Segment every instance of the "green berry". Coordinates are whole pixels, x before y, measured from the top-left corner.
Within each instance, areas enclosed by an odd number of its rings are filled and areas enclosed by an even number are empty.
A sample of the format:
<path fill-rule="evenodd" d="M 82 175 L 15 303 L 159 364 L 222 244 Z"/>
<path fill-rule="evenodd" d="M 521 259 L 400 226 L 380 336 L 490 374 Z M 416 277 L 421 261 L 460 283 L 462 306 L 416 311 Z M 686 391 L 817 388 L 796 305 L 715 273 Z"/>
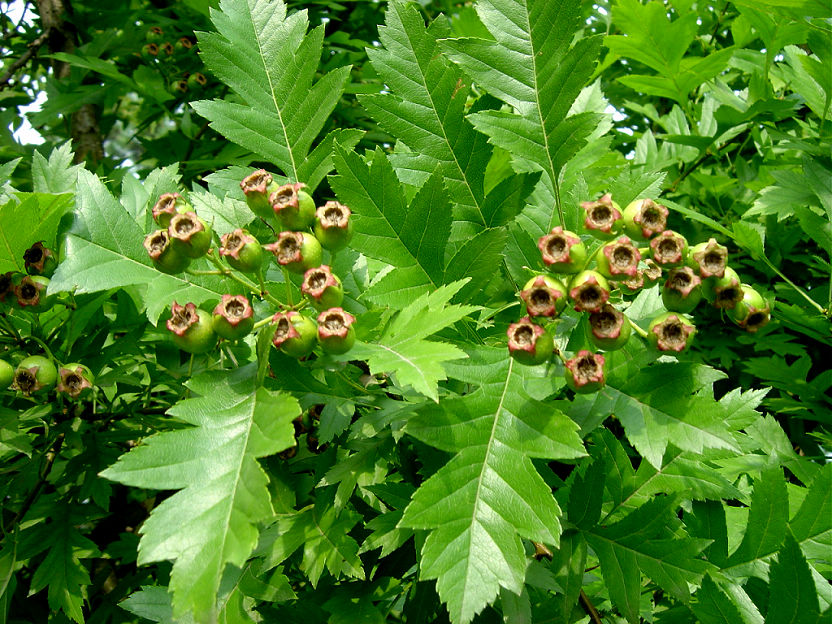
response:
<path fill-rule="evenodd" d="M 51 277 L 57 267 L 58 262 L 55 252 L 43 245 L 43 241 L 39 241 L 26 250 L 23 255 L 26 272 L 33 275 L 41 275 L 47 277 Z"/>
<path fill-rule="evenodd" d="M 589 340 L 597 347 L 609 351 L 620 349 L 627 343 L 631 335 L 632 327 L 628 318 L 608 302 L 598 311 L 590 313 L 587 326 Z"/>
<path fill-rule="evenodd" d="M 566 288 L 561 281 L 550 276 L 544 275 L 539 275 L 530 279 L 525 285 L 520 295 L 526 306 L 528 316 L 533 317 L 539 316 L 558 317 L 566 306 L 568 298 Z"/>
<path fill-rule="evenodd" d="M 743 284 L 741 288 L 743 296 L 733 309 L 728 310 L 727 314 L 735 323 L 749 332 L 755 333 L 770 321 L 771 315 L 771 308 L 768 302 L 764 299 L 760 293 L 750 286 Z"/>
<path fill-rule="evenodd" d="M 188 303 L 184 306 L 178 304 L 175 300 L 171 307 L 172 316 L 166 323 L 167 329 L 173 333 L 173 341 L 181 350 L 195 354 L 210 352 L 216 345 L 217 337 L 213 329 L 212 319 L 209 313 L 196 307 L 194 303 Z"/>
<path fill-rule="evenodd" d="M 355 340 L 354 317 L 339 307 L 335 307 L 322 311 L 318 316 L 318 339 L 324 352 L 335 354 L 342 354 L 348 352 L 354 344 Z"/>
<path fill-rule="evenodd" d="M 307 297 L 315 308 L 319 311 L 340 306 L 344 296 L 343 286 L 339 278 L 333 274 L 329 266 L 322 265 L 315 268 L 308 269 L 304 274 L 301 290 Z"/>
<path fill-rule="evenodd" d="M 652 259 L 659 266 L 663 268 L 672 268 L 680 266 L 686 262 L 688 255 L 688 247 L 686 239 L 680 234 L 671 230 L 665 230 L 650 241 L 650 247 L 652 251 Z"/>
<path fill-rule="evenodd" d="M 537 365 L 546 362 L 552 355 L 554 347 L 553 338 L 543 327 L 532 322 L 527 315 L 519 321 L 510 325 L 507 330 L 509 355 L 519 363 L 526 365 Z"/>
<path fill-rule="evenodd" d="M 628 279 L 635 277 L 641 256 L 639 251 L 627 236 L 623 236 L 604 245 L 597 256 L 597 271 L 609 279 L 617 280 Z"/>
<path fill-rule="evenodd" d="M 207 77 L 203 73 L 199 72 L 195 72 L 188 75 L 187 80 L 187 84 L 190 91 L 197 93 L 200 91 L 206 86 L 207 82 Z"/>
<path fill-rule="evenodd" d="M 285 230 L 303 230 L 309 228 L 315 220 L 316 208 L 313 198 L 307 193 L 301 189 L 306 185 L 302 183 L 291 183 L 281 186 L 269 196 L 272 209 Z"/>
<path fill-rule="evenodd" d="M 631 239 L 640 241 L 648 239 L 666 229 L 666 224 L 669 211 L 665 206 L 658 204 L 651 199 L 639 199 L 630 203 L 624 210 L 622 215 L 624 230 Z"/>
<path fill-rule="evenodd" d="M 146 237 L 144 241 L 144 246 L 151 258 L 155 267 L 161 272 L 169 274 L 175 274 L 184 271 L 190 263 L 190 259 L 179 247 L 173 245 L 167 230 L 157 230 Z"/>
<path fill-rule="evenodd" d="M 253 310 L 246 296 L 225 294 L 220 303 L 214 308 L 212 319 L 212 326 L 215 333 L 228 340 L 237 340 L 251 333 L 254 325 Z"/>
<path fill-rule="evenodd" d="M 145 38 L 147 42 L 156 43 L 161 43 L 164 39 L 164 33 L 163 29 L 159 26 L 152 26 L 146 31 Z"/>
<path fill-rule="evenodd" d="M 733 268 L 729 267 L 725 267 L 723 276 L 719 278 L 715 277 L 708 278 L 703 281 L 703 296 L 717 308 L 728 310 L 733 309 L 743 298 L 743 292 L 741 282 L 739 276 Z"/>
<path fill-rule="evenodd" d="M 614 237 L 622 228 L 623 222 L 620 207 L 616 202 L 612 201 L 611 195 L 608 192 L 596 201 L 582 202 L 581 206 L 585 212 L 584 226 L 594 237 L 604 240 L 608 240 Z"/>
<path fill-rule="evenodd" d="M 233 268 L 245 273 L 257 272 L 262 266 L 264 255 L 260 244 L 248 231 L 238 228 L 232 232 L 225 234 L 221 237 L 221 246 L 218 253 L 226 259 Z"/>
<path fill-rule="evenodd" d="M 702 279 L 723 277 L 727 264 L 728 251 L 726 247 L 719 244 L 714 238 L 710 238 L 707 242 L 700 243 L 690 248 L 688 262 L 689 266 L 696 270 Z"/>
<path fill-rule="evenodd" d="M 57 392 L 66 394 L 72 398 L 78 398 L 90 393 L 93 387 L 94 381 L 94 377 L 89 368 L 83 364 L 77 363 L 70 363 L 60 367 L 58 372 L 59 378 L 56 390 Z"/>
<path fill-rule="evenodd" d="M 648 328 L 648 339 L 659 351 L 667 351 L 682 352 L 689 347 L 695 334 L 696 330 L 692 322 L 677 312 L 666 312 L 653 319 Z"/>
<path fill-rule="evenodd" d="M 577 234 L 563 229 L 561 226 L 557 226 L 548 234 L 541 236 L 538 240 L 538 247 L 541 251 L 542 259 L 548 270 L 559 273 L 575 273 L 581 270 L 586 262 L 587 255 L 585 246 Z"/>
<path fill-rule="evenodd" d="M 580 350 L 575 357 L 565 362 L 565 379 L 567 386 L 577 393 L 583 394 L 600 390 L 605 384 L 605 376 L 604 372 L 605 360 L 604 356 L 587 350 Z"/>
<path fill-rule="evenodd" d="M 57 378 L 57 370 L 52 360 L 40 355 L 27 357 L 18 364 L 14 376 L 14 384 L 15 388 L 24 394 L 29 395 L 43 391 L 44 392 L 51 390 L 55 385 Z"/>
<path fill-rule="evenodd" d="M 264 219 L 269 219 L 275 216 L 269 198 L 269 196 L 280 188 L 273 180 L 273 176 L 264 169 L 260 169 L 251 174 L 243 179 L 240 184 L 241 188 L 244 192 L 247 204 L 254 214 Z"/>
<path fill-rule="evenodd" d="M 166 193 L 161 195 L 152 210 L 152 214 L 155 221 L 163 228 L 167 229 L 173 216 L 180 213 L 188 212 L 193 210 L 192 206 L 178 193 Z"/>
<path fill-rule="evenodd" d="M 50 282 L 49 278 L 38 275 L 27 275 L 22 278 L 20 282 L 16 287 L 17 302 L 20 307 L 35 312 L 39 312 L 49 308 L 54 300 L 54 296 L 47 296 L 46 291 Z"/>
<path fill-rule="evenodd" d="M 314 232 L 322 247 L 330 251 L 336 251 L 347 246 L 352 236 L 353 230 L 352 222 L 350 218 L 352 213 L 348 207 L 335 201 L 328 201 L 324 206 L 317 208 L 315 216 Z"/>
<path fill-rule="evenodd" d="M 595 271 L 582 271 L 573 278 L 569 285 L 569 295 L 573 302 L 575 311 L 583 311 L 592 312 L 600 310 L 604 304 L 608 301 L 610 294 L 610 287 L 608 282 L 604 276 Z"/>
<path fill-rule="evenodd" d="M 15 369 L 10 363 L 4 360 L 0 360 L 0 390 L 5 390 L 11 385 L 14 379 Z"/>
<path fill-rule="evenodd" d="M 159 57 L 160 51 L 158 44 L 155 42 L 150 42 L 143 45 L 140 52 L 140 56 L 147 62 L 153 62 Z"/>
<path fill-rule="evenodd" d="M 320 244 L 316 238 L 307 232 L 284 231 L 279 233 L 278 240 L 274 243 L 262 247 L 268 251 L 272 252 L 280 265 L 295 273 L 303 273 L 310 268 L 321 266 L 322 249 Z"/>
<path fill-rule="evenodd" d="M 272 323 L 276 326 L 272 342 L 275 347 L 290 356 L 299 358 L 307 356 L 312 353 L 317 342 L 317 329 L 314 321 L 296 311 L 290 311 L 285 313 L 277 313 L 273 316 Z"/>
<path fill-rule="evenodd" d="M 193 42 L 189 38 L 185 37 L 180 37 L 174 45 L 174 50 L 179 53 L 185 53 L 190 52 L 193 48 Z"/>
<path fill-rule="evenodd" d="M 188 211 L 173 216 L 168 227 L 168 233 L 174 246 L 178 246 L 188 258 L 198 258 L 206 254 L 212 243 L 213 235 L 212 229 L 192 211 Z"/>
<path fill-rule="evenodd" d="M 684 313 L 690 313 L 698 304 L 702 297 L 701 278 L 688 266 L 673 268 L 668 272 L 668 277 L 662 289 L 662 298 L 664 305 L 667 310 Z"/>

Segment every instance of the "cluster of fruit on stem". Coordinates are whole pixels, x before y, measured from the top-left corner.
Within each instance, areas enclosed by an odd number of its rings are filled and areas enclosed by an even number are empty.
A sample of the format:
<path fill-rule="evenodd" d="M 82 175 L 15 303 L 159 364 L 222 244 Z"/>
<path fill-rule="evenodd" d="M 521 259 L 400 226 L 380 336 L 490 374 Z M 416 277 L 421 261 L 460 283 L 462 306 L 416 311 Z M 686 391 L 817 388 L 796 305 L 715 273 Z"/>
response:
<path fill-rule="evenodd" d="M 239 228 L 222 235 L 216 253 L 212 246 L 215 241 L 211 226 L 198 217 L 192 206 L 179 193 L 168 193 L 161 196 L 153 208 L 153 219 L 162 227 L 147 236 L 143 244 L 154 264 L 161 271 L 172 274 L 184 271 L 195 258 L 206 257 L 216 268 L 217 273 L 231 277 L 252 294 L 279 308 L 272 316 L 256 321 L 249 296 L 225 294 L 210 313 L 192 303 L 180 304 L 174 300 L 166 325 L 178 347 L 188 353 L 205 353 L 213 350 L 220 338 L 235 342 L 267 324 L 273 332 L 273 345 L 285 353 L 298 358 L 309 356 L 318 344 L 325 353 L 340 354 L 350 351 L 355 341 L 355 318 L 341 307 L 344 295 L 341 281 L 328 265 L 322 263 L 324 248 L 333 253 L 347 245 L 352 235 L 351 210 L 334 200 L 317 207 L 302 183 L 277 184 L 266 170 L 257 170 L 240 182 L 248 205 L 256 215 L 279 230 L 273 243 L 262 244 L 247 230 Z M 290 300 L 282 302 L 265 288 L 264 273 L 269 254 L 282 269 L 288 287 L 290 273 L 303 274 L 301 291 L 306 298 L 294 306 Z M 310 306 L 316 311 L 315 320 L 301 312 Z M 256 284 L 244 275 L 256 276 Z"/>
<path fill-rule="evenodd" d="M 728 250 L 713 238 L 691 247 L 682 235 L 667 228 L 668 209 L 650 199 L 636 199 L 623 210 L 607 193 L 598 200 L 581 203 L 585 214 L 584 226 L 587 233 L 604 242 L 590 255 L 585 244 L 576 233 L 557 227 L 537 240 L 543 263 L 548 272 L 531 277 L 520 293 L 528 315 L 507 328 L 510 355 L 519 362 L 532 365 L 544 363 L 556 352 L 551 334 L 539 323 L 546 319 L 556 319 L 570 303 L 577 312 L 587 313 L 587 338 L 598 350 L 611 351 L 624 347 L 634 330 L 660 351 L 679 353 L 690 347 L 696 328 L 689 315 L 703 299 L 725 312 L 732 321 L 749 332 L 755 332 L 770 320 L 771 306 L 755 289 L 741 282 L 735 270 L 727 265 Z M 616 287 L 622 296 L 634 294 L 659 282 L 663 278 L 661 297 L 666 311 L 652 319 L 646 332 L 637 326 L 620 310 L 610 303 L 611 289 Z M 564 362 L 566 384 L 577 392 L 593 392 L 603 387 L 605 358 L 602 354 L 581 350 L 570 360 L 558 354 Z"/>
<path fill-rule="evenodd" d="M 145 33 L 146 42 L 142 47 L 140 53 L 141 58 L 150 66 L 156 69 L 165 77 L 170 92 L 175 96 L 183 98 L 187 97 L 189 93 L 198 93 L 208 84 L 207 76 L 202 72 L 203 66 L 200 60 L 194 43 L 190 37 L 166 34 L 161 26 L 153 26 Z"/>

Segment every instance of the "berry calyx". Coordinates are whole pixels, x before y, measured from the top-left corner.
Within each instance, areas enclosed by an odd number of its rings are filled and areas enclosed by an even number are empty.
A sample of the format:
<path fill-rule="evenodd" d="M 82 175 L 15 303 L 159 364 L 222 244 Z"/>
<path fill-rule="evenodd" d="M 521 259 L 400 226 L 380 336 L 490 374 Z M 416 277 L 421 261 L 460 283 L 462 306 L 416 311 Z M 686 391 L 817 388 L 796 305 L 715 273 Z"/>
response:
<path fill-rule="evenodd" d="M 217 338 L 212 326 L 212 319 L 209 313 L 196 307 L 192 302 L 183 306 L 174 301 L 171 307 L 172 317 L 166 322 L 166 326 L 173 334 L 173 341 L 181 350 L 194 354 L 205 353 L 212 350 L 216 344 Z"/>
<path fill-rule="evenodd" d="M 193 46 L 193 42 L 187 37 L 180 37 L 174 45 L 174 49 L 178 52 L 188 52 L 192 50 Z"/>
<path fill-rule="evenodd" d="M 159 52 L 159 56 L 164 59 L 170 58 L 174 53 L 174 49 L 173 45 L 169 42 L 163 42 L 158 45 Z"/>
<path fill-rule="evenodd" d="M 146 237 L 143 244 L 155 266 L 160 271 L 169 274 L 174 274 L 185 270 L 190 263 L 190 259 L 177 247 L 173 245 L 167 230 L 157 230 Z"/>
<path fill-rule="evenodd" d="M 200 72 L 194 72 L 188 76 L 187 80 L 187 84 L 190 90 L 197 92 L 201 90 L 206 86 L 208 81 L 206 76 Z"/>
<path fill-rule="evenodd" d="M 588 330 L 588 336 L 591 342 L 597 347 L 609 351 L 618 349 L 624 346 L 631 336 L 632 329 L 629 319 L 620 311 L 607 302 L 601 309 L 589 315 Z"/>
<path fill-rule="evenodd" d="M 727 264 L 728 251 L 726 247 L 719 244 L 714 238 L 710 238 L 707 242 L 700 243 L 690 248 L 688 264 L 697 271 L 703 280 L 714 277 L 719 278 L 723 277 Z"/>
<path fill-rule="evenodd" d="M 688 266 L 673 268 L 668 272 L 668 277 L 662 289 L 662 300 L 667 310 L 684 313 L 690 313 L 698 304 L 702 297 L 701 278 Z"/>
<path fill-rule="evenodd" d="M 222 236 L 219 251 L 220 256 L 225 257 L 231 267 L 245 273 L 256 272 L 261 268 L 264 256 L 260 243 L 246 230 L 239 228 Z"/>
<path fill-rule="evenodd" d="M 666 206 L 658 204 L 651 199 L 639 199 L 630 203 L 624 210 L 622 216 L 625 231 L 629 237 L 635 240 L 646 240 L 665 230 L 669 212 Z"/>
<path fill-rule="evenodd" d="M 603 240 L 611 239 L 620 229 L 622 216 L 619 205 L 612 200 L 611 196 L 608 192 L 596 201 L 581 202 L 581 206 L 585 212 L 584 226 L 592 235 Z"/>
<path fill-rule="evenodd" d="M 565 230 L 560 226 L 556 226 L 549 234 L 542 236 L 538 239 L 538 247 L 541 252 L 543 261 L 547 269 L 559 273 L 575 273 L 583 267 L 586 261 L 586 249 L 580 238 L 573 232 Z"/>
<path fill-rule="evenodd" d="M 212 319 L 212 327 L 215 333 L 228 340 L 237 340 L 249 334 L 252 330 L 254 325 L 253 310 L 246 296 L 225 294 L 214 309 Z"/>
<path fill-rule="evenodd" d="M 603 355 L 591 352 L 587 350 L 580 350 L 575 357 L 565 362 L 565 379 L 567 386 L 577 393 L 589 393 L 601 389 L 605 384 L 605 377 L 604 373 L 605 359 Z"/>
<path fill-rule="evenodd" d="M 240 183 L 241 188 L 244 192 L 247 204 L 254 214 L 262 218 L 267 219 L 274 216 L 274 214 L 268 196 L 279 188 L 277 184 L 273 181 L 272 175 L 264 170 L 266 169 L 260 169 L 251 174 L 243 179 Z"/>
<path fill-rule="evenodd" d="M 155 42 L 150 42 L 143 45 L 140 51 L 140 55 L 142 59 L 148 62 L 152 62 L 156 60 L 160 53 L 159 45 Z"/>
<path fill-rule="evenodd" d="M 566 306 L 568 296 L 566 288 L 560 281 L 552 277 L 544 275 L 539 275 L 530 279 L 519 294 L 526 306 L 528 316 L 533 317 L 540 316 L 555 317 L 559 315 Z"/>
<path fill-rule="evenodd" d="M 192 211 L 188 211 L 173 216 L 168 227 L 168 232 L 174 246 L 179 246 L 183 253 L 190 258 L 199 258 L 207 252 L 212 242 L 213 233 L 211 228 Z"/>
<path fill-rule="evenodd" d="M 64 393 L 74 399 L 90 393 L 93 387 L 94 377 L 89 368 L 83 364 L 77 363 L 69 363 L 59 368 L 58 373 L 58 382 L 56 388 L 57 393 Z"/>
<path fill-rule="evenodd" d="M 726 267 L 721 278 L 712 277 L 703 281 L 703 293 L 707 300 L 711 302 L 716 307 L 720 309 L 731 310 L 744 298 L 741 282 L 739 276 L 734 269 L 730 267 Z"/>
<path fill-rule="evenodd" d="M 680 234 L 671 230 L 665 230 L 650 241 L 650 247 L 652 251 L 652 259 L 659 266 L 663 268 L 673 268 L 679 266 L 684 263 L 687 257 L 688 247 L 686 239 Z"/>
<path fill-rule="evenodd" d="M 550 358 L 553 352 L 554 344 L 552 337 L 543 327 L 532 322 L 528 315 L 519 321 L 510 325 L 507 330 L 509 355 L 518 362 L 525 365 L 535 365 L 542 364 Z"/>
<path fill-rule="evenodd" d="M 666 312 L 653 319 L 648 328 L 648 339 L 659 351 L 667 351 L 682 352 L 689 347 L 695 334 L 696 330 L 692 322 L 676 312 Z"/>
<path fill-rule="evenodd" d="M 743 296 L 733 309 L 728 310 L 727 314 L 736 324 L 751 333 L 755 333 L 770 321 L 771 315 L 771 308 L 768 302 L 764 299 L 760 293 L 750 286 L 743 284 L 741 288 Z"/>
<path fill-rule="evenodd" d="M 355 341 L 354 317 L 339 307 L 334 307 L 321 312 L 317 318 L 318 326 L 318 339 L 324 351 L 333 354 L 343 354 L 351 349 Z"/>
<path fill-rule="evenodd" d="M 284 231 L 279 233 L 277 241 L 262 247 L 273 253 L 278 263 L 294 273 L 303 273 L 310 268 L 321 265 L 322 249 L 317 239 L 309 233 L 294 231 Z"/>
<path fill-rule="evenodd" d="M 276 327 L 272 342 L 274 346 L 286 354 L 298 358 L 307 356 L 313 352 L 317 339 L 317 330 L 315 322 L 296 311 L 290 311 L 283 313 L 277 312 L 273 317 L 272 322 Z"/>
<path fill-rule="evenodd" d="M 10 363 L 4 360 L 0 360 L 0 390 L 5 390 L 11 385 L 14 380 L 15 369 Z"/>
<path fill-rule="evenodd" d="M 193 207 L 178 193 L 166 193 L 161 195 L 152 210 L 152 214 L 155 221 L 163 228 L 167 229 L 172 218 L 177 214 L 183 212 L 191 211 Z"/>
<path fill-rule="evenodd" d="M 573 278 L 569 286 L 569 295 L 573 302 L 575 311 L 581 311 L 594 312 L 600 310 L 604 304 L 608 301 L 610 294 L 610 287 L 608 282 L 603 275 L 595 271 L 582 271 Z"/>
<path fill-rule="evenodd" d="M 40 355 L 36 355 L 27 357 L 19 363 L 15 371 L 14 378 L 14 387 L 25 395 L 29 395 L 43 391 L 47 391 L 54 387 L 57 379 L 57 370 L 52 360 Z"/>
<path fill-rule="evenodd" d="M 176 96 L 183 96 L 188 93 L 189 88 L 187 80 L 182 79 L 174 81 L 170 84 L 169 90 L 172 95 Z"/>
<path fill-rule="evenodd" d="M 336 201 L 327 201 L 324 206 L 317 208 L 315 215 L 314 232 L 322 247 L 331 251 L 336 251 L 345 247 L 349 242 L 352 236 L 351 210 L 346 206 Z"/>
<path fill-rule="evenodd" d="M 23 255 L 25 269 L 27 273 L 34 275 L 41 275 L 45 277 L 51 277 L 57 267 L 58 264 L 55 252 L 44 246 L 42 241 L 38 241 L 25 251 Z"/>
<path fill-rule="evenodd" d="M 37 275 L 28 275 L 23 277 L 19 284 L 16 287 L 17 302 L 19 306 L 37 312 L 46 309 L 51 305 L 53 298 L 46 295 L 46 290 L 50 281 L 48 278 Z"/>
<path fill-rule="evenodd" d="M 308 269 L 304 274 L 301 290 L 307 297 L 315 308 L 320 311 L 329 308 L 340 306 L 343 300 L 344 293 L 341 281 L 331 270 L 327 264 L 314 268 Z"/>
<path fill-rule="evenodd" d="M 312 197 L 301 189 L 306 186 L 302 183 L 292 183 L 281 186 L 268 197 L 275 215 L 287 230 L 302 230 L 311 226 L 315 219 L 316 208 Z"/>
<path fill-rule="evenodd" d="M 639 251 L 633 244 L 629 237 L 623 235 L 614 241 L 607 243 L 601 248 L 600 253 L 597 257 L 597 271 L 606 277 L 615 280 L 632 278 L 636 276 L 641 255 Z"/>

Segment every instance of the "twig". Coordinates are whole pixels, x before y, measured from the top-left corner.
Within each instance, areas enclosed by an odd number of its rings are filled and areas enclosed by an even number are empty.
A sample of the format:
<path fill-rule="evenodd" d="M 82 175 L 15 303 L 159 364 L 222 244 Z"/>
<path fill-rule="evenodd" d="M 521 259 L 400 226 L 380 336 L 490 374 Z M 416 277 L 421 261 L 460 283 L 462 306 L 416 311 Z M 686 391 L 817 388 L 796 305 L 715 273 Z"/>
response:
<path fill-rule="evenodd" d="M 603 624 L 600 615 L 583 589 L 580 589 L 580 600 L 581 604 L 593 623 L 594 624 Z"/>
<path fill-rule="evenodd" d="M 27 51 L 19 58 L 11 64 L 7 71 L 0 79 L 0 91 L 10 86 L 10 82 L 16 72 L 28 62 L 37 52 L 41 45 L 43 45 L 50 35 L 50 29 L 48 29 L 27 45 Z"/>

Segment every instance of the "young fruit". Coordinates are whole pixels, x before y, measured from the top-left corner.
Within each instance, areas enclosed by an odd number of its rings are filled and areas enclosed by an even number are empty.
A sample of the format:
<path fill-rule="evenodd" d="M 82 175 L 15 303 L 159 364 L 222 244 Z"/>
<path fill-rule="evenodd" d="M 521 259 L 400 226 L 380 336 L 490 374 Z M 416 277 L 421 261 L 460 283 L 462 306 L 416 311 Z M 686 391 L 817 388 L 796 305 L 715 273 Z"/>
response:
<path fill-rule="evenodd" d="M 726 247 L 719 244 L 714 238 L 710 238 L 707 242 L 700 243 L 690 248 L 688 262 L 689 266 L 696 270 L 702 279 L 713 278 L 722 278 L 727 265 L 727 261 L 728 251 Z"/>
<path fill-rule="evenodd" d="M 546 362 L 552 355 L 554 347 L 552 336 L 542 327 L 536 324 L 527 316 L 509 326 L 507 331 L 509 352 L 511 357 L 521 364 L 528 365 L 537 365 Z"/>
<path fill-rule="evenodd" d="M 94 381 L 94 377 L 88 367 L 79 363 L 69 363 L 59 368 L 58 373 L 59 378 L 56 389 L 57 392 L 66 394 L 72 398 L 78 398 L 90 393 L 93 387 Z"/>
<path fill-rule="evenodd" d="M 568 295 L 565 286 L 558 280 L 552 277 L 544 275 L 539 275 L 530 279 L 519 294 L 526 306 L 528 317 L 544 316 L 553 317 L 559 316 L 566 306 Z"/>
<path fill-rule="evenodd" d="M 178 247 L 173 245 L 167 230 L 157 230 L 146 237 L 143 244 L 153 262 L 154 266 L 161 272 L 169 274 L 175 274 L 184 271 L 190 263 L 190 259 Z"/>
<path fill-rule="evenodd" d="M 163 29 L 159 26 L 152 26 L 146 32 L 145 37 L 146 41 L 156 43 L 162 42 L 164 39 L 164 34 Z"/>
<path fill-rule="evenodd" d="M 622 222 L 622 216 L 620 210 L 620 206 L 612 200 L 611 196 L 608 192 L 596 201 L 582 202 L 581 206 L 584 210 L 586 214 L 584 224 L 587 230 L 595 237 L 604 240 L 612 239 L 621 228 Z"/>
<path fill-rule="evenodd" d="M 744 297 L 741 282 L 739 277 L 735 270 L 726 266 L 722 278 L 712 277 L 703 281 L 703 293 L 706 299 L 711 302 L 714 306 L 721 309 L 730 310 L 734 308 Z"/>
<path fill-rule="evenodd" d="M 646 240 L 666 229 L 666 223 L 669 212 L 665 206 L 658 204 L 651 199 L 639 199 L 630 203 L 624 210 L 622 216 L 625 232 L 633 240 Z"/>
<path fill-rule="evenodd" d="M 659 266 L 663 268 L 673 268 L 682 265 L 686 260 L 688 253 L 688 247 L 686 239 L 681 235 L 671 230 L 665 230 L 650 241 L 650 247 L 652 251 L 652 259 Z"/>
<path fill-rule="evenodd" d="M 702 297 L 701 280 L 689 266 L 682 266 L 670 270 L 666 281 L 662 289 L 662 300 L 666 310 L 689 314 L 698 304 Z"/>
<path fill-rule="evenodd" d="M 281 186 L 269 196 L 272 209 L 286 230 L 303 230 L 311 226 L 315 219 L 316 210 L 313 198 L 307 193 L 301 189 L 306 185 L 302 183 L 291 183 Z"/>
<path fill-rule="evenodd" d="M 166 323 L 167 329 L 173 333 L 173 341 L 181 350 L 194 354 L 205 353 L 212 350 L 216 344 L 217 338 L 212 326 L 212 318 L 208 312 L 196 308 L 195 304 L 189 303 L 183 306 L 174 301 L 171 307 L 172 316 Z"/>
<path fill-rule="evenodd" d="M 194 210 L 190 204 L 178 193 L 166 193 L 161 195 L 152 210 L 152 214 L 155 221 L 163 228 L 167 229 L 173 216 L 177 214 Z"/>
<path fill-rule="evenodd" d="M 200 72 L 194 72 L 188 76 L 187 81 L 188 89 L 194 92 L 198 92 L 202 90 L 206 85 L 208 81 L 206 76 Z"/>
<path fill-rule="evenodd" d="M 57 379 L 57 370 L 52 360 L 42 356 L 37 355 L 27 357 L 19 363 L 14 375 L 14 387 L 26 395 L 32 394 L 43 391 L 48 391 L 54 387 Z"/>
<path fill-rule="evenodd" d="M 230 266 L 244 273 L 252 273 L 258 271 L 262 266 L 264 255 L 260 243 L 246 230 L 239 228 L 229 233 L 225 234 L 221 237 L 221 246 L 218 253 L 227 260 Z"/>
<path fill-rule="evenodd" d="M 210 227 L 192 211 L 188 211 L 173 216 L 168 227 L 168 233 L 174 246 L 178 246 L 187 257 L 194 258 L 199 258 L 207 252 L 212 242 L 213 233 Z"/>
<path fill-rule="evenodd" d="M 166 60 L 173 56 L 174 52 L 174 46 L 169 42 L 163 42 L 158 44 L 159 52 L 159 57 L 164 60 Z"/>
<path fill-rule="evenodd" d="M 48 248 L 44 247 L 43 241 L 38 241 L 24 252 L 23 256 L 25 264 L 25 268 L 26 272 L 32 275 L 41 275 L 45 277 L 51 277 L 57 267 L 58 264 L 55 252 Z"/>
<path fill-rule="evenodd" d="M 610 294 L 610 287 L 608 282 L 604 276 L 595 271 L 583 271 L 572 279 L 569 285 L 569 295 L 573 302 L 575 311 L 581 311 L 594 312 L 600 310 L 604 304 L 608 301 Z"/>
<path fill-rule="evenodd" d="M 272 343 L 280 350 L 290 356 L 299 358 L 311 355 L 317 341 L 317 329 L 315 323 L 310 319 L 295 311 L 290 311 L 285 313 L 276 313 L 273 317 L 272 322 L 276 327 Z"/>
<path fill-rule="evenodd" d="M 748 285 L 742 284 L 741 289 L 743 296 L 733 309 L 728 310 L 727 314 L 735 323 L 749 332 L 755 333 L 770 321 L 771 315 L 771 308 L 767 301 L 754 289 Z"/>
<path fill-rule="evenodd" d="M 689 347 L 696 332 L 695 325 L 680 314 L 675 312 L 666 312 L 653 319 L 648 328 L 648 339 L 658 350 L 681 352 Z"/>
<path fill-rule="evenodd" d="M 333 274 L 328 264 L 314 268 L 308 269 L 304 274 L 301 290 L 307 297 L 315 308 L 319 311 L 338 306 L 342 303 L 344 295 L 342 284 L 339 278 Z"/>
<path fill-rule="evenodd" d="M 10 363 L 4 360 L 0 360 L 0 390 L 5 390 L 11 385 L 14 379 L 15 369 Z"/>
<path fill-rule="evenodd" d="M 543 261 L 548 270 L 559 273 L 576 273 L 583 267 L 586 261 L 586 249 L 580 238 L 574 232 L 563 230 L 562 226 L 557 226 L 548 234 L 541 236 L 538 240 L 538 247 L 541 252 Z"/>
<path fill-rule="evenodd" d="M 143 45 L 140 51 L 140 55 L 144 61 L 149 63 L 155 61 L 159 57 L 160 51 L 158 44 L 155 42 L 150 42 Z"/>
<path fill-rule="evenodd" d="M 252 330 L 254 325 L 253 310 L 246 296 L 225 294 L 219 304 L 214 308 L 212 320 L 212 328 L 216 334 L 229 340 L 237 340 L 249 334 Z"/>
<path fill-rule="evenodd" d="M 280 265 L 295 273 L 303 273 L 310 268 L 321 265 L 322 249 L 317 239 L 308 232 L 284 231 L 279 233 L 277 241 L 262 248 L 272 252 Z"/>
<path fill-rule="evenodd" d="M 243 179 L 240 183 L 241 188 L 244 192 L 247 204 L 254 214 L 264 219 L 268 219 L 275 216 L 269 198 L 270 194 L 278 190 L 278 186 L 273 180 L 272 175 L 261 168 Z"/>
<path fill-rule="evenodd" d="M 29 309 L 30 311 L 37 312 L 47 309 L 51 306 L 54 298 L 46 295 L 46 291 L 50 282 L 49 278 L 37 275 L 28 275 L 23 277 L 19 284 L 16 287 L 17 302 L 20 307 Z"/>
<path fill-rule="evenodd" d="M 597 391 L 605 385 L 605 377 L 604 373 L 605 359 L 603 355 L 591 352 L 587 350 L 580 350 L 575 357 L 565 362 L 565 379 L 567 386 L 577 393 L 583 394 Z"/>
<path fill-rule="evenodd" d="M 628 236 L 621 236 L 617 240 L 604 244 L 597 257 L 597 271 L 606 277 L 615 280 L 629 279 L 636 276 L 641 255 Z"/>
<path fill-rule="evenodd" d="M 597 347 L 609 351 L 616 350 L 624 346 L 630 338 L 632 329 L 629 319 L 612 305 L 608 303 L 603 305 L 599 311 L 593 312 L 589 315 L 589 321 L 587 326 L 589 340 Z"/>
<path fill-rule="evenodd" d="M 181 53 L 186 53 L 191 51 L 193 47 L 193 42 L 189 38 L 185 37 L 180 37 L 174 45 L 174 51 Z"/>
<path fill-rule="evenodd" d="M 183 80 L 176 80 L 172 82 L 169 87 L 169 92 L 173 95 L 179 97 L 185 96 L 188 92 L 189 88 L 187 80 L 181 79 Z"/>
<path fill-rule="evenodd" d="M 314 232 L 322 247 L 330 251 L 336 251 L 345 247 L 349 242 L 352 236 L 352 222 L 350 218 L 352 213 L 348 207 L 336 201 L 329 201 L 323 206 L 316 209 Z"/>
<path fill-rule="evenodd" d="M 356 318 L 339 307 L 334 307 L 321 312 L 318 317 L 318 340 L 325 352 L 333 354 L 342 354 L 348 352 L 355 343 L 355 330 L 353 326 Z"/>

